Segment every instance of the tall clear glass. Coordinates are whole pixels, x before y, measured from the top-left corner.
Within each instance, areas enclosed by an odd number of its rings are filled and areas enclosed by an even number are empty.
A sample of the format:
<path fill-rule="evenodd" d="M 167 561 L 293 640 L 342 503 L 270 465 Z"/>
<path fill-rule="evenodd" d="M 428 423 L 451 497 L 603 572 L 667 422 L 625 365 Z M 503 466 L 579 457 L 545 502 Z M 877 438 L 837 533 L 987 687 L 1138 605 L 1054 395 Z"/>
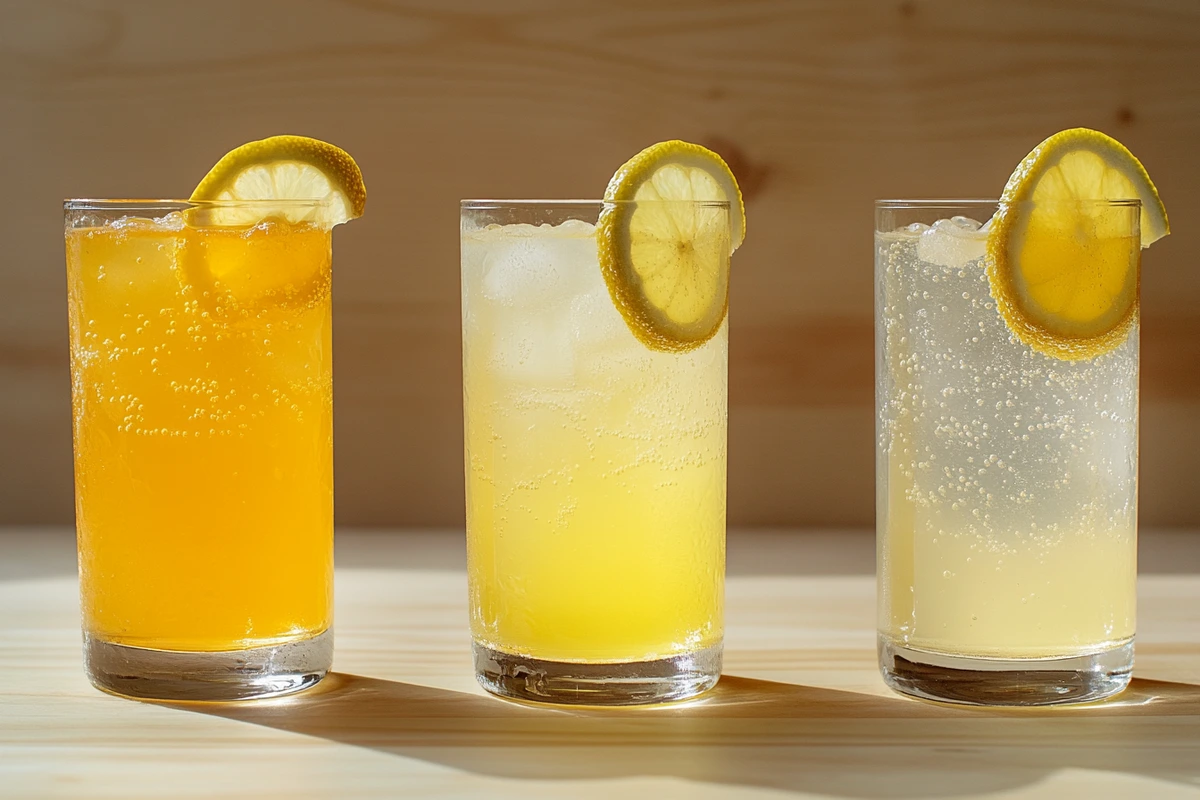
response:
<path fill-rule="evenodd" d="M 985 224 L 997 209 L 997 201 L 899 201 L 877 202 L 875 231 L 878 593 L 880 663 L 885 680 L 897 691 L 932 699 L 976 704 L 1033 705 L 1093 700 L 1122 690 L 1130 680 L 1135 633 L 1139 330 L 1136 309 L 1120 344 L 1104 355 L 1071 361 L 1036 352 L 1012 334 L 998 311 L 988 281 Z M 1139 202 L 1115 201 L 1105 212 L 1129 244 L 1131 260 L 1139 259 Z"/>
<path fill-rule="evenodd" d="M 693 696 L 717 683 L 722 657 L 726 493 L 727 325 L 701 347 L 685 353 L 653 352 L 635 338 L 612 301 L 598 262 L 595 224 L 604 205 L 601 201 L 463 201 L 461 209 L 462 314 L 468 559 L 471 619 L 477 678 L 487 690 L 500 695 L 545 702 L 611 705 L 660 702 Z"/>
<path fill-rule="evenodd" d="M 230 700 L 286 693 L 313 685 L 329 670 L 332 654 L 333 505 L 330 229 L 305 221 L 322 209 L 314 202 L 197 204 L 180 201 L 72 200 L 65 203 L 78 545 L 86 671 L 97 688 L 128 696 L 183 700 Z"/>

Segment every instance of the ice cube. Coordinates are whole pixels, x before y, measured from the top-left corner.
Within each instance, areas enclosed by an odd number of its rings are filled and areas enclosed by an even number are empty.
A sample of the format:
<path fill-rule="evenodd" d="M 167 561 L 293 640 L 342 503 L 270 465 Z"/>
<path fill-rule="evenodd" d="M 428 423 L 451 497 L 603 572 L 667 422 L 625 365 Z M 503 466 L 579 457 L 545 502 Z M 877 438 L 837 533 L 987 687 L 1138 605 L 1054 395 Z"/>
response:
<path fill-rule="evenodd" d="M 921 234 L 917 244 L 917 253 L 919 260 L 948 268 L 960 268 L 975 260 L 983 257 L 986 249 L 986 235 L 964 224 L 951 220 L 940 220 Z M 974 221 L 966 220 L 976 225 Z"/>
<path fill-rule="evenodd" d="M 490 367 L 501 377 L 518 382 L 545 385 L 570 384 L 574 380 L 575 355 L 565 319 L 543 314 L 518 316 L 509 315 L 495 324 Z"/>
<path fill-rule="evenodd" d="M 485 298 L 514 308 L 539 309 L 549 304 L 566 304 L 576 291 L 580 273 L 586 278 L 593 272 L 598 272 L 594 226 L 582 221 L 570 220 L 557 227 L 521 225 L 504 226 L 487 237 L 483 266 L 482 292 Z"/>
<path fill-rule="evenodd" d="M 109 223 L 110 228 L 116 231 L 178 232 L 186 228 L 186 220 L 181 212 L 171 212 L 161 217 L 153 218 L 133 216 L 122 217 Z"/>
<path fill-rule="evenodd" d="M 595 233 L 595 225 L 586 221 L 575 219 L 568 219 L 560 224 L 556 230 L 565 235 L 579 237 L 593 237 Z"/>
<path fill-rule="evenodd" d="M 565 282 L 561 266 L 548 256 L 540 238 L 533 236 L 507 235 L 493 237 L 488 241 L 482 264 L 483 276 L 481 287 L 483 296 L 489 300 L 516 308 L 535 308 L 544 304 L 561 291 Z"/>
<path fill-rule="evenodd" d="M 950 218 L 949 222 L 953 225 L 965 231 L 975 231 L 980 229 L 980 223 L 977 221 L 968 217 L 958 215 Z"/>
<path fill-rule="evenodd" d="M 571 301 L 569 314 L 573 341 L 580 345 L 593 346 L 619 342 L 629 334 L 627 326 L 613 302 L 602 279 L 598 290 L 592 290 L 576 296 Z"/>

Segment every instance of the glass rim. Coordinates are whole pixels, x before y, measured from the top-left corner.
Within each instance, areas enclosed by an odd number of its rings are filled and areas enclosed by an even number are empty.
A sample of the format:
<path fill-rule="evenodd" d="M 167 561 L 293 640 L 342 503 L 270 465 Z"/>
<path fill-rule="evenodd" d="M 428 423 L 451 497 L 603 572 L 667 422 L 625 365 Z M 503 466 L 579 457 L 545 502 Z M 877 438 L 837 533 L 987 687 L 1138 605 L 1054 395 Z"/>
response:
<path fill-rule="evenodd" d="M 152 209 L 179 210 L 189 208 L 317 208 L 329 206 L 332 202 L 331 198 L 254 199 L 228 200 L 200 200 L 153 198 L 68 198 L 63 200 L 64 211 L 84 211 L 143 210 Z"/>
<path fill-rule="evenodd" d="M 629 200 L 581 199 L 462 199 L 459 206 L 463 210 L 490 210 L 506 208 L 546 207 L 567 208 L 603 208 L 609 206 L 619 206 L 643 204 L 676 204 L 685 203 L 704 208 L 730 208 L 730 200 Z"/>
<path fill-rule="evenodd" d="M 916 198 L 912 199 L 876 199 L 873 204 L 877 210 L 907 209 L 930 209 L 974 207 L 986 206 L 993 207 L 999 206 L 1002 201 L 998 198 Z M 1080 199 L 1073 201 L 1061 201 L 1097 206 L 1118 207 L 1137 207 L 1142 205 L 1141 198 L 1130 198 L 1108 199 L 1096 198 L 1098 199 Z M 1020 205 L 1037 204 L 1035 200 L 1020 201 Z"/>

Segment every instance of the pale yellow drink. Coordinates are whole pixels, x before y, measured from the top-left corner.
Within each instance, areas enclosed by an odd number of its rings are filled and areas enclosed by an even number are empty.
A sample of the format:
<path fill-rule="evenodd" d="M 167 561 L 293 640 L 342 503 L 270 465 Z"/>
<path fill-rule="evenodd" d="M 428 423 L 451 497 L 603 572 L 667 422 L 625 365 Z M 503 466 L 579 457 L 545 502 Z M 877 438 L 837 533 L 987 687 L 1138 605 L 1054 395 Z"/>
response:
<path fill-rule="evenodd" d="M 464 210 L 462 265 L 467 514 L 471 625 L 477 647 L 552 662 L 644 662 L 684 655 L 719 645 L 722 639 L 726 470 L 727 326 L 704 345 L 685 353 L 655 352 L 636 339 L 618 312 L 600 273 L 594 225 L 575 219 L 556 225 L 473 226 Z"/>
<path fill-rule="evenodd" d="M 1036 352 L 1012 336 L 996 308 L 985 273 L 985 236 L 971 220 L 957 219 L 877 235 L 878 410 L 879 619 L 881 635 L 892 644 L 917 651 L 990 659 L 1047 659 L 1101 653 L 1130 643 L 1135 629 L 1138 329 L 1135 318 L 1127 339 L 1112 351 L 1092 358 L 1066 360 Z"/>
<path fill-rule="evenodd" d="M 882 678 L 894 690 L 927 699 L 985 705 L 1043 705 L 1095 701 L 1122 691 L 1131 679 L 1134 661 L 1138 474 L 1139 320 L 1142 250 L 1171 232 L 1166 210 L 1144 167 L 1125 146 L 1098 130 L 1075 128 L 1054 133 L 1035 146 L 1013 170 L 998 200 L 879 200 L 875 208 L 878 650 Z"/>

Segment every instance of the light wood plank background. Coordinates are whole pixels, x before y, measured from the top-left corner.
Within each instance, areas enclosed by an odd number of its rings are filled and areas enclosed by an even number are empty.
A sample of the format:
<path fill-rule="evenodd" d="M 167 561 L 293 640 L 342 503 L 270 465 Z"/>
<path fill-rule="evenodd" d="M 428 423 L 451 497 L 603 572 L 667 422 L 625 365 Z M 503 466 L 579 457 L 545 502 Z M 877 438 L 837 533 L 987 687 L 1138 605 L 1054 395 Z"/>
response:
<path fill-rule="evenodd" d="M 444 2 L 440 0 L 212 0 L 202 4 L 139 0 L 9 0 L 0 3 L 0 480 L 0 522 L 70 521 L 72 510 L 65 288 L 59 202 L 65 196 L 184 196 L 221 153 L 245 140 L 287 131 L 335 141 L 359 158 L 371 193 L 367 216 L 335 236 L 337 510 L 347 524 L 456 524 L 462 517 L 457 201 L 464 197 L 598 196 L 616 165 L 648 143 L 673 136 L 708 143 L 729 158 L 747 191 L 750 237 L 736 256 L 731 321 L 730 522 L 737 524 L 870 524 L 873 512 L 871 200 L 880 196 L 996 196 L 1016 162 L 1046 134 L 1075 124 L 1103 128 L 1129 144 L 1155 176 L 1176 232 L 1147 254 L 1144 279 L 1142 517 L 1147 524 L 1200 524 L 1200 369 L 1200 157 L 1200 5 L 1192 0 L 848 0 Z"/>

